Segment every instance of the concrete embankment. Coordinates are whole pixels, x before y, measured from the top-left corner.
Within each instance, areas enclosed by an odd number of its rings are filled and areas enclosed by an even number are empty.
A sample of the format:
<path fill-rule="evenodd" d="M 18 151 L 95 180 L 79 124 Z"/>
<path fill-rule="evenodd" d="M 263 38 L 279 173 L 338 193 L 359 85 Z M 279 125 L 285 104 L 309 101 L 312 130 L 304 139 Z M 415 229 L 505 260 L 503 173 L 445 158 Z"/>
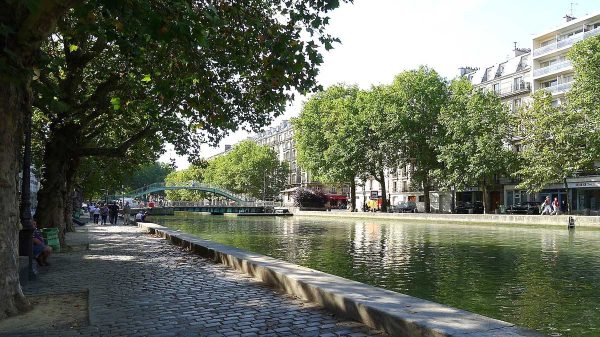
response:
<path fill-rule="evenodd" d="M 510 224 L 545 226 L 560 226 L 567 227 L 569 216 L 565 215 L 549 216 L 551 215 L 518 215 L 496 214 L 448 214 L 426 213 L 393 213 L 347 212 L 343 211 L 323 212 L 298 211 L 293 214 L 297 216 L 348 218 L 383 219 L 390 220 L 438 222 L 463 223 L 477 223 Z M 575 221 L 575 227 L 581 227 L 600 228 L 600 216 L 572 216 Z"/>
<path fill-rule="evenodd" d="M 207 258 L 245 273 L 279 290 L 306 300 L 317 303 L 332 311 L 377 329 L 383 329 L 393 336 L 443 337 L 456 336 L 478 336 L 483 337 L 506 336 L 543 336 L 536 332 L 518 327 L 512 324 L 439 304 L 360 283 L 258 254 L 198 238 L 163 226 L 147 223 L 137 224 L 149 232 L 162 237 L 174 244 L 188 249 Z"/>

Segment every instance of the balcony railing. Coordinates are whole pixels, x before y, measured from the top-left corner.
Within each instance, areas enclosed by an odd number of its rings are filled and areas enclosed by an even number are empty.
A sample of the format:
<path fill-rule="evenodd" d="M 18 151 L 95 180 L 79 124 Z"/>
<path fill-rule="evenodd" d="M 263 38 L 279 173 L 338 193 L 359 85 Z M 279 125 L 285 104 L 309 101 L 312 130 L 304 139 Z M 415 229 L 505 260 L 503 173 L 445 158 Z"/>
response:
<path fill-rule="evenodd" d="M 536 78 L 565 69 L 572 67 L 572 63 L 568 60 L 558 62 L 546 67 L 541 68 L 534 70 L 533 74 Z"/>
<path fill-rule="evenodd" d="M 555 95 L 566 92 L 566 91 L 570 90 L 573 84 L 573 82 L 566 82 L 568 83 L 564 83 L 548 87 L 542 89 L 549 91 L 551 94 Z"/>
<path fill-rule="evenodd" d="M 510 86 L 512 87 L 502 90 L 499 91 L 501 92 L 495 92 L 502 98 L 528 92 L 531 90 L 531 84 L 528 82 L 521 82 L 516 85 L 514 84 Z"/>
<path fill-rule="evenodd" d="M 555 42 L 540 48 L 534 49 L 533 56 L 535 57 L 551 52 L 551 51 L 573 45 L 573 44 L 582 40 L 589 37 L 600 34 L 600 27 L 579 33 L 562 40 Z"/>

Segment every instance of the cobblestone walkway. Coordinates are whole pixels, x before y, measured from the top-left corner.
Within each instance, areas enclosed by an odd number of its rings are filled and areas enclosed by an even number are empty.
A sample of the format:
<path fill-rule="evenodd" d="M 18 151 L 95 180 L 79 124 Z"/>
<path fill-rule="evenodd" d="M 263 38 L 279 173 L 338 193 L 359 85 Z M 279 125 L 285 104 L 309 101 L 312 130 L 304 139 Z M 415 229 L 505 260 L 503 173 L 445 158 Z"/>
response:
<path fill-rule="evenodd" d="M 77 292 L 89 290 L 90 326 L 66 330 L 38 331 L 20 335 L 25 336 L 212 336 L 365 336 L 384 335 L 358 323 L 340 319 L 314 305 L 280 294 L 250 278 L 175 247 L 163 240 L 140 232 L 136 227 L 118 226 L 88 226 L 68 235 L 68 242 L 71 246 L 89 243 L 89 250 L 55 254 L 51 258 L 52 266 L 40 269 L 39 280 L 25 286 L 24 291 L 28 294 Z"/>

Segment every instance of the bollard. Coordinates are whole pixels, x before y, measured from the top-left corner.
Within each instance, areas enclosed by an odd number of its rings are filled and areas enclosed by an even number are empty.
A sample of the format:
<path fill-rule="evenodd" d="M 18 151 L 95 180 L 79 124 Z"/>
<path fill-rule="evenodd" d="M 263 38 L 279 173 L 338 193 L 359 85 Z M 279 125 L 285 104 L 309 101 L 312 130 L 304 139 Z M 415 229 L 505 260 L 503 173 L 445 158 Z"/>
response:
<path fill-rule="evenodd" d="M 574 228 L 575 226 L 575 219 L 571 216 L 569 216 L 568 221 L 568 228 Z"/>

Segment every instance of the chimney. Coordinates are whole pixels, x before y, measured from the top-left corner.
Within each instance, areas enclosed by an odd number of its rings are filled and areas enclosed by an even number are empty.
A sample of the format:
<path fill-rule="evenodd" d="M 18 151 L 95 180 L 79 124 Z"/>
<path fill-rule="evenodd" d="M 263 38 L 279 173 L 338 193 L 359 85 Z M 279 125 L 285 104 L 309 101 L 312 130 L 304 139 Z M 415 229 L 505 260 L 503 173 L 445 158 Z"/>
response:
<path fill-rule="evenodd" d="M 225 145 L 224 146 L 224 150 L 225 152 L 231 150 L 232 146 L 227 144 Z"/>
<path fill-rule="evenodd" d="M 517 46 L 517 42 L 514 42 L 514 57 L 517 57 L 528 53 L 532 50 L 529 48 L 518 48 Z"/>
<path fill-rule="evenodd" d="M 476 71 L 479 68 L 474 67 L 466 66 L 459 68 L 459 75 L 460 77 L 464 76 L 469 73 Z"/>

